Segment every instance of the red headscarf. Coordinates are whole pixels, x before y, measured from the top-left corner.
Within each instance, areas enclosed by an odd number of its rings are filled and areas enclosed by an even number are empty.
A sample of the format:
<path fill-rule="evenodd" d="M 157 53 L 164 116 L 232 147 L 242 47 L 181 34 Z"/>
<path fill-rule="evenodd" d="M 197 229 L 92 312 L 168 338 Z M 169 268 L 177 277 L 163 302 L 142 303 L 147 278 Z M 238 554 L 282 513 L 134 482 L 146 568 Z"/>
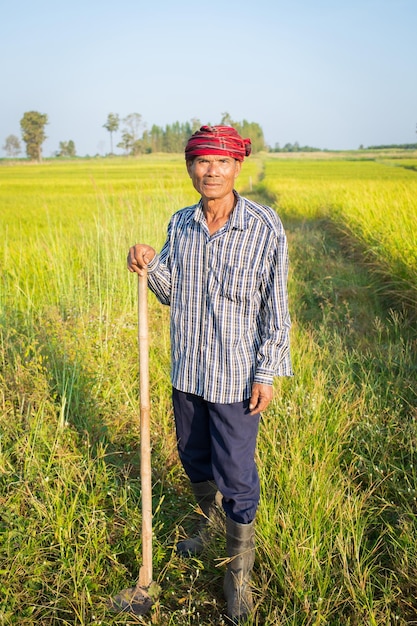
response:
<path fill-rule="evenodd" d="M 249 156 L 251 152 L 251 140 L 247 138 L 243 139 L 233 127 L 227 126 L 202 126 L 199 131 L 196 131 L 189 139 L 185 149 L 185 158 L 190 159 L 196 156 L 207 155 L 216 155 L 229 156 L 242 162 L 245 156 Z"/>

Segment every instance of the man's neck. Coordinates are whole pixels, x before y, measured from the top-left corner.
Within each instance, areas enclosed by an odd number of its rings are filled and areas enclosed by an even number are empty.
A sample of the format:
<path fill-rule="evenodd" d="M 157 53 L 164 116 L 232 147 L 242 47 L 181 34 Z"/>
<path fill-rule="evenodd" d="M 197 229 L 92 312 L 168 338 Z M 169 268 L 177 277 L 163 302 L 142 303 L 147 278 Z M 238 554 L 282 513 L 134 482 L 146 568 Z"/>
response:
<path fill-rule="evenodd" d="M 219 199 L 203 199 L 203 211 L 210 234 L 212 234 L 220 229 L 228 220 L 236 204 L 236 199 L 233 193 L 225 198 Z"/>

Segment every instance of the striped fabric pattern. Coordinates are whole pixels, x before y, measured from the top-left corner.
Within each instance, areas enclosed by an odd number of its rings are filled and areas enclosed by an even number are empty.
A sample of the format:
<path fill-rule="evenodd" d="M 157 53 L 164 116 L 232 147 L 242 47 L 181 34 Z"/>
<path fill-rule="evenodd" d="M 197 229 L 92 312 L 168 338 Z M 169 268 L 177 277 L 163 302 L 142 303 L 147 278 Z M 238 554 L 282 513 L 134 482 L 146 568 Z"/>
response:
<path fill-rule="evenodd" d="M 171 381 L 173 386 L 181 391 L 198 395 L 210 402 L 229 403 L 243 401 L 250 397 L 253 382 L 272 384 L 274 376 L 292 376 L 289 346 L 290 321 L 287 292 L 288 255 L 286 238 L 281 221 L 271 208 L 260 205 L 240 196 L 236 192 L 237 204 L 227 223 L 211 237 L 208 231 L 201 202 L 193 206 L 184 208 L 173 215 L 169 224 L 167 240 L 161 251 L 148 266 L 149 287 L 163 304 L 170 305 L 171 333 Z"/>
<path fill-rule="evenodd" d="M 242 138 L 234 128 L 229 126 L 206 126 L 201 126 L 200 130 L 195 132 L 189 139 L 185 149 L 185 158 L 190 159 L 200 155 L 216 154 L 218 155 L 229 156 L 240 161 L 244 160 L 245 156 L 249 156 L 251 152 L 251 140 L 248 138 Z"/>

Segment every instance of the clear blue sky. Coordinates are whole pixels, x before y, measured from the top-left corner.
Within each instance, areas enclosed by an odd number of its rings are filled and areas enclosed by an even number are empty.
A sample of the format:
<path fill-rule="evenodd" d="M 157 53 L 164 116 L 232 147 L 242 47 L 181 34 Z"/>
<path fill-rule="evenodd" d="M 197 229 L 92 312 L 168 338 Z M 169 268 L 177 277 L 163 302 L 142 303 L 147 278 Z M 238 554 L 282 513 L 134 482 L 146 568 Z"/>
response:
<path fill-rule="evenodd" d="M 198 118 L 204 123 L 218 124 L 224 111 L 234 119 L 259 122 L 269 145 L 295 143 L 331 149 L 355 149 L 362 145 L 417 142 L 417 0 L 213 0 L 204 3 L 197 0 L 20 0 L 2 1 L 0 50 L 1 56 L 0 149 L 10 133 L 20 137 L 20 119 L 25 111 L 36 110 L 49 116 L 43 153 L 50 157 L 61 141 L 74 140 L 78 155 L 102 153 L 110 151 L 109 133 L 102 127 L 111 111 L 123 116 L 139 112 L 148 128 Z"/>

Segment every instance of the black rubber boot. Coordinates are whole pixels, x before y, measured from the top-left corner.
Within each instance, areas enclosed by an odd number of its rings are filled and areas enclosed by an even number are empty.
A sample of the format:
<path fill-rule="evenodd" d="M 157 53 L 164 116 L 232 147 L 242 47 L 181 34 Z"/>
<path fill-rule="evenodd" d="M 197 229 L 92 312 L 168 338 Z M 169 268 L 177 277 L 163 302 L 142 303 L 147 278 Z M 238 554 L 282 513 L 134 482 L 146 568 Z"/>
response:
<path fill-rule="evenodd" d="M 201 510 L 198 524 L 196 534 L 184 540 L 178 542 L 176 548 L 177 552 L 183 556 L 190 556 L 200 554 L 209 541 L 211 536 L 214 522 L 220 518 L 221 495 L 214 481 L 208 481 L 199 483 L 190 483 L 198 506 Z"/>
<path fill-rule="evenodd" d="M 241 524 L 226 517 L 226 546 L 227 556 L 230 557 L 224 581 L 224 592 L 227 603 L 227 614 L 230 621 L 234 624 L 242 624 L 253 612 L 253 602 L 251 586 L 251 574 L 255 559 L 255 537 L 254 520 L 249 524 Z"/>

